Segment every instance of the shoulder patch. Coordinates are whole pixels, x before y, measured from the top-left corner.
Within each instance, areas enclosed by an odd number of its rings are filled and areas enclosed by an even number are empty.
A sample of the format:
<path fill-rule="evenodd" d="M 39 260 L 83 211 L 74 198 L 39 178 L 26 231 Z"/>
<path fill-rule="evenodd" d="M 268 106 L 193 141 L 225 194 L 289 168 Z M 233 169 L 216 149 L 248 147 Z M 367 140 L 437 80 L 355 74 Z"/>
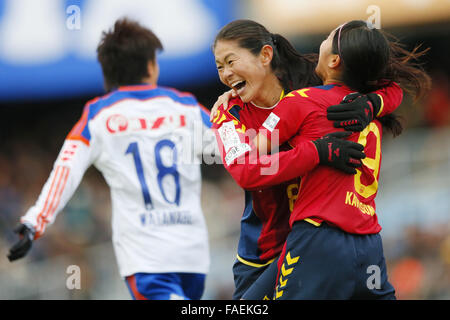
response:
<path fill-rule="evenodd" d="M 274 130 L 280 119 L 277 115 L 272 112 L 271 112 L 262 125 L 264 127 L 270 131 L 271 133 Z"/>

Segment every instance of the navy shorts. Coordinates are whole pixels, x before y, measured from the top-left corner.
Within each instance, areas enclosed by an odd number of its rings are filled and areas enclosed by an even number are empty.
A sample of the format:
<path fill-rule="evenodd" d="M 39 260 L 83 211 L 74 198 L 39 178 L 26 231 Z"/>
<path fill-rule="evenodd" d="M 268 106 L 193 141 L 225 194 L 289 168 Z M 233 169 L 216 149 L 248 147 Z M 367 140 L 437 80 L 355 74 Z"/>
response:
<path fill-rule="evenodd" d="M 256 282 L 270 266 L 275 265 L 276 267 L 277 258 L 270 264 L 252 266 L 244 263 L 238 260 L 236 260 L 233 266 L 233 273 L 235 286 L 235 290 L 232 298 L 235 300 L 243 299 L 250 300 L 263 300 L 266 296 L 270 299 L 272 298 L 276 279 L 276 272 L 269 281 L 259 280 L 256 285 Z M 249 293 L 245 293 L 250 289 Z"/>
<path fill-rule="evenodd" d="M 278 268 L 278 258 L 265 268 L 266 269 L 262 273 L 246 291 L 242 297 L 243 300 L 272 300 L 273 298 L 276 283 Z"/>
<path fill-rule="evenodd" d="M 126 283 L 131 295 L 134 300 L 199 300 L 203 294 L 206 274 L 192 273 L 136 273 L 136 274 L 126 277 Z"/>
<path fill-rule="evenodd" d="M 291 300 L 312 299 L 395 299 L 395 290 L 388 280 L 380 234 L 360 235 L 348 233 L 324 223 L 318 227 L 304 221 L 299 221 L 294 223 L 291 231 L 287 238 L 283 252 L 278 263 L 277 283 L 274 298 Z"/>

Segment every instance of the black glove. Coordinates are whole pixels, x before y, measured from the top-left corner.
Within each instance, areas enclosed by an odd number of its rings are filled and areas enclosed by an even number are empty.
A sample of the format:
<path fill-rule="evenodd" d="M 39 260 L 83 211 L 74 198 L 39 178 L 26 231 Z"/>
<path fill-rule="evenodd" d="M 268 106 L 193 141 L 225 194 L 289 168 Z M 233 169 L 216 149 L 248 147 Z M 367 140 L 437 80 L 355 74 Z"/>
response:
<path fill-rule="evenodd" d="M 365 148 L 361 144 L 343 139 L 352 134 L 351 132 L 336 132 L 328 134 L 321 138 L 312 142 L 316 145 L 316 146 L 321 164 L 333 167 L 349 174 L 356 174 L 356 168 L 362 166 L 361 159 L 363 159 L 367 156 L 362 152 Z"/>
<path fill-rule="evenodd" d="M 25 256 L 31 248 L 34 237 L 35 231 L 33 227 L 27 224 L 19 224 L 14 230 L 14 232 L 19 234 L 20 240 L 15 244 L 11 247 L 7 257 L 11 262 L 15 260 L 19 259 Z"/>
<path fill-rule="evenodd" d="M 382 102 L 381 98 L 376 93 L 370 93 L 366 95 L 357 92 L 345 96 L 340 105 L 334 105 L 327 108 L 327 120 L 334 120 L 334 127 L 339 128 L 343 128 L 348 131 L 361 131 L 365 129 L 369 123 L 373 120 L 380 110 Z"/>

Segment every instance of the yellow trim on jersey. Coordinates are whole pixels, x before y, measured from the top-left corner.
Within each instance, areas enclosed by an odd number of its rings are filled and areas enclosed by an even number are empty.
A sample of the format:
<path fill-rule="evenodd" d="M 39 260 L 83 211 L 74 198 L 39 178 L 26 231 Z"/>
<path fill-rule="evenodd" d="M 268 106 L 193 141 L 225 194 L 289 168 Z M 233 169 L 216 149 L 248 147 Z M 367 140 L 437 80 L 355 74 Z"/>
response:
<path fill-rule="evenodd" d="M 309 88 L 305 88 L 303 89 L 297 90 L 297 93 L 301 94 L 300 95 L 300 96 L 305 97 L 309 97 L 305 92 L 310 90 Z"/>
<path fill-rule="evenodd" d="M 310 90 L 310 88 L 305 88 L 303 89 L 292 91 L 285 96 L 286 97 L 294 97 L 297 96 L 293 93 L 297 93 L 300 96 L 302 97 L 309 98 L 309 97 L 305 92 Z"/>
<path fill-rule="evenodd" d="M 292 92 L 288 93 L 285 97 L 294 97 L 296 96 L 292 93 L 294 92 Z"/>
<path fill-rule="evenodd" d="M 248 261 L 242 258 L 237 254 L 237 258 L 241 263 L 254 267 L 258 268 L 266 266 L 272 263 L 277 258 L 274 258 L 267 262 L 263 264 L 259 264 Z"/>
<path fill-rule="evenodd" d="M 226 116 L 222 113 L 219 110 L 217 114 L 217 115 L 213 120 L 212 122 L 217 124 L 218 125 L 219 125 L 224 121 L 226 120 Z M 220 121 L 219 119 L 220 116 Z"/>
<path fill-rule="evenodd" d="M 311 219 L 307 218 L 306 218 L 303 220 L 312 224 L 317 227 L 318 227 L 322 224 L 320 223 L 319 223 Z"/>
<path fill-rule="evenodd" d="M 382 112 L 384 107 L 384 103 L 383 98 L 380 94 L 377 94 L 381 100 L 381 106 L 379 111 L 376 116 L 377 118 Z"/>
<path fill-rule="evenodd" d="M 281 100 L 285 97 L 285 93 L 284 89 L 283 89 L 280 96 L 279 100 Z"/>

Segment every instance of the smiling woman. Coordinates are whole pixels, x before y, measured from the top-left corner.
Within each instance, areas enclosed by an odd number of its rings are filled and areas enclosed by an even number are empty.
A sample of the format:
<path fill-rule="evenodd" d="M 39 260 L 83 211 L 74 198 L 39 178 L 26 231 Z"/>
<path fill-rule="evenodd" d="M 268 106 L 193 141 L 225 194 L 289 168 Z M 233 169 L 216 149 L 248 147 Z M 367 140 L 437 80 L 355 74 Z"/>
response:
<path fill-rule="evenodd" d="M 258 129 L 285 93 L 307 86 L 312 86 L 321 83 L 314 72 L 316 57 L 299 54 L 287 40 L 280 35 L 271 33 L 259 23 L 249 20 L 236 20 L 224 26 L 217 35 L 213 45 L 213 50 L 219 77 L 222 83 L 231 88 L 238 96 L 230 101 L 228 113 L 219 109 L 219 114 L 213 122 L 216 127 L 225 132 L 228 127 L 223 119 L 232 120 L 238 119 L 247 129 Z M 237 259 L 233 267 L 235 286 L 234 299 L 255 299 L 244 294 L 251 285 L 276 258 L 280 254 L 283 242 L 289 230 L 288 220 L 291 206 L 298 190 L 299 178 L 263 190 L 245 191 L 245 208 L 241 223 L 241 236 L 239 241 Z M 267 291 L 270 298 L 272 288 L 270 284 Z"/>
<path fill-rule="evenodd" d="M 213 117 L 213 128 L 217 129 L 217 142 L 223 147 L 221 151 L 225 167 L 233 177 L 245 190 L 245 207 L 241 223 L 241 234 L 238 246 L 237 259 L 233 267 L 236 290 L 233 299 L 254 299 L 271 298 L 275 281 L 264 281 L 264 288 L 250 288 L 265 270 L 271 270 L 282 249 L 283 241 L 290 229 L 288 220 L 299 189 L 299 175 L 284 179 L 268 188 L 253 189 L 240 183 L 242 175 L 238 179 L 229 167 L 230 163 L 250 148 L 244 143 L 235 144 L 240 138 L 240 134 L 247 134 L 260 128 L 281 99 L 289 92 L 321 83 L 314 71 L 318 55 L 303 55 L 297 52 L 287 39 L 280 35 L 271 33 L 259 23 L 249 20 L 236 20 L 223 27 L 216 37 L 213 47 L 217 69 L 221 82 L 232 89 L 238 97 L 230 100 L 228 104 L 218 109 L 218 115 Z M 318 151 L 310 140 L 294 139 L 281 146 L 279 150 L 287 150 L 295 147 L 302 152 L 298 165 L 306 171 L 311 170 L 318 162 Z M 347 148 L 356 146 L 342 146 L 341 154 L 345 154 Z M 333 145 L 342 141 L 331 141 Z"/>
<path fill-rule="evenodd" d="M 403 94 L 396 82 L 406 89 L 412 88 L 417 96 L 429 88 L 429 78 L 414 60 L 424 53 L 416 48 L 411 52 L 400 50 L 400 44 L 392 42 L 380 31 L 363 21 L 355 20 L 346 23 L 333 30 L 320 47 L 319 61 L 316 70 L 324 85 L 294 91 L 286 95 L 273 110 L 260 132 L 270 141 L 273 133 L 277 143 L 293 142 L 292 137 L 303 137 L 313 142 L 319 152 L 320 166 L 305 171 L 299 163 L 306 163 L 309 157 L 295 153 L 300 147 L 307 151 L 308 146 L 299 144 L 292 150 L 271 155 L 279 165 L 279 171 L 271 175 L 258 171 L 258 163 L 251 158 L 251 153 L 237 152 L 237 162 L 226 162 L 227 169 L 243 188 L 265 188 L 281 181 L 277 179 L 286 172 L 301 168 L 296 175 L 289 175 L 285 177 L 301 176 L 301 186 L 296 195 L 290 215 L 291 230 L 286 240 L 278 265 L 272 275 L 277 281 L 274 299 L 395 299 L 395 291 L 388 279 L 375 203 L 380 179 L 381 147 L 383 126 L 397 135 L 402 130 L 393 126 L 395 118 L 386 123 L 382 119 L 391 113 L 402 101 Z M 366 99 L 373 99 L 372 107 L 366 109 L 368 114 L 376 115 L 361 132 L 348 133 L 350 141 L 358 142 L 367 156 L 353 170 L 354 176 L 336 171 L 334 164 L 330 167 L 325 161 L 342 155 L 343 148 L 333 148 L 331 141 L 320 144 L 320 137 L 326 141 L 329 134 L 341 134 L 327 116 L 330 107 L 350 98 L 356 100 L 355 95 L 366 94 Z M 266 272 L 253 284 L 253 288 L 266 284 Z M 375 286 L 371 283 L 373 270 L 379 270 Z M 230 136 L 218 133 L 225 146 Z M 293 151 L 292 162 L 284 157 Z M 340 105 L 337 109 L 346 110 L 348 105 Z M 249 161 L 239 157 L 249 155 Z"/>
<path fill-rule="evenodd" d="M 246 49 L 242 48 L 234 41 L 221 41 L 216 46 L 215 52 L 216 58 L 216 64 L 221 82 L 234 90 L 241 98 L 243 102 L 248 102 L 252 101 L 255 105 L 262 106 L 271 106 L 277 103 L 283 89 L 275 74 L 272 71 L 270 65 L 273 55 L 273 48 L 269 45 L 264 45 L 259 55 L 254 55 Z"/>
<path fill-rule="evenodd" d="M 320 80 L 314 72 L 317 55 L 303 55 L 297 52 L 288 40 L 279 34 L 272 34 L 265 27 L 258 23 L 250 20 L 236 20 L 223 27 L 216 37 L 213 47 L 220 79 L 223 83 L 236 91 L 244 103 L 252 101 L 258 106 L 266 107 L 271 106 L 278 102 L 283 91 L 289 91 L 310 85 L 319 84 Z"/>
<path fill-rule="evenodd" d="M 237 20 L 223 27 L 216 37 L 213 48 L 220 80 L 234 92 L 236 97 L 216 104 L 213 109 L 218 105 L 217 114 L 213 111 L 212 121 L 224 165 L 233 178 L 245 191 L 245 207 L 241 223 L 241 233 L 239 241 L 237 259 L 233 267 L 236 290 L 233 297 L 237 299 L 254 299 L 271 298 L 275 285 L 276 271 L 273 277 L 265 277 L 273 270 L 277 271 L 276 260 L 283 248 L 283 242 L 290 230 L 288 220 L 303 188 L 303 177 L 320 164 L 351 174 L 356 174 L 355 167 L 361 167 L 360 159 L 365 157 L 363 144 L 342 140 L 351 133 L 338 132 L 327 118 L 326 109 L 304 109 L 283 118 L 276 115 L 276 111 L 287 107 L 285 101 L 297 96 L 308 99 L 311 88 L 323 83 L 315 72 L 317 57 L 300 55 L 282 35 L 270 33 L 264 26 L 249 20 Z M 334 105 L 340 111 L 338 127 L 347 127 L 347 123 L 355 123 L 352 114 L 363 114 L 364 124 L 360 126 L 360 131 L 379 114 L 392 112 L 400 103 L 401 89 L 395 83 L 376 92 L 374 102 L 369 102 L 367 95 L 355 99 L 355 106 L 350 103 L 342 105 L 343 96 L 326 106 Z M 273 162 L 263 154 L 269 147 L 278 145 L 274 139 L 260 139 L 264 131 L 271 137 L 281 131 L 274 128 L 281 122 L 293 123 L 304 120 L 311 125 L 317 119 L 305 118 L 309 113 L 321 116 L 323 121 L 311 135 L 290 135 L 291 139 L 284 139 L 277 154 L 270 147 Z M 314 89 L 322 94 L 332 87 L 320 86 Z M 254 132 L 258 139 L 254 147 Z M 344 176 L 342 172 L 335 171 L 337 175 Z M 302 177 L 302 187 L 300 191 L 300 177 Z M 326 134 L 334 135 L 322 138 Z M 266 148 L 261 148 L 267 141 Z M 331 128 L 329 132 L 322 131 Z"/>

